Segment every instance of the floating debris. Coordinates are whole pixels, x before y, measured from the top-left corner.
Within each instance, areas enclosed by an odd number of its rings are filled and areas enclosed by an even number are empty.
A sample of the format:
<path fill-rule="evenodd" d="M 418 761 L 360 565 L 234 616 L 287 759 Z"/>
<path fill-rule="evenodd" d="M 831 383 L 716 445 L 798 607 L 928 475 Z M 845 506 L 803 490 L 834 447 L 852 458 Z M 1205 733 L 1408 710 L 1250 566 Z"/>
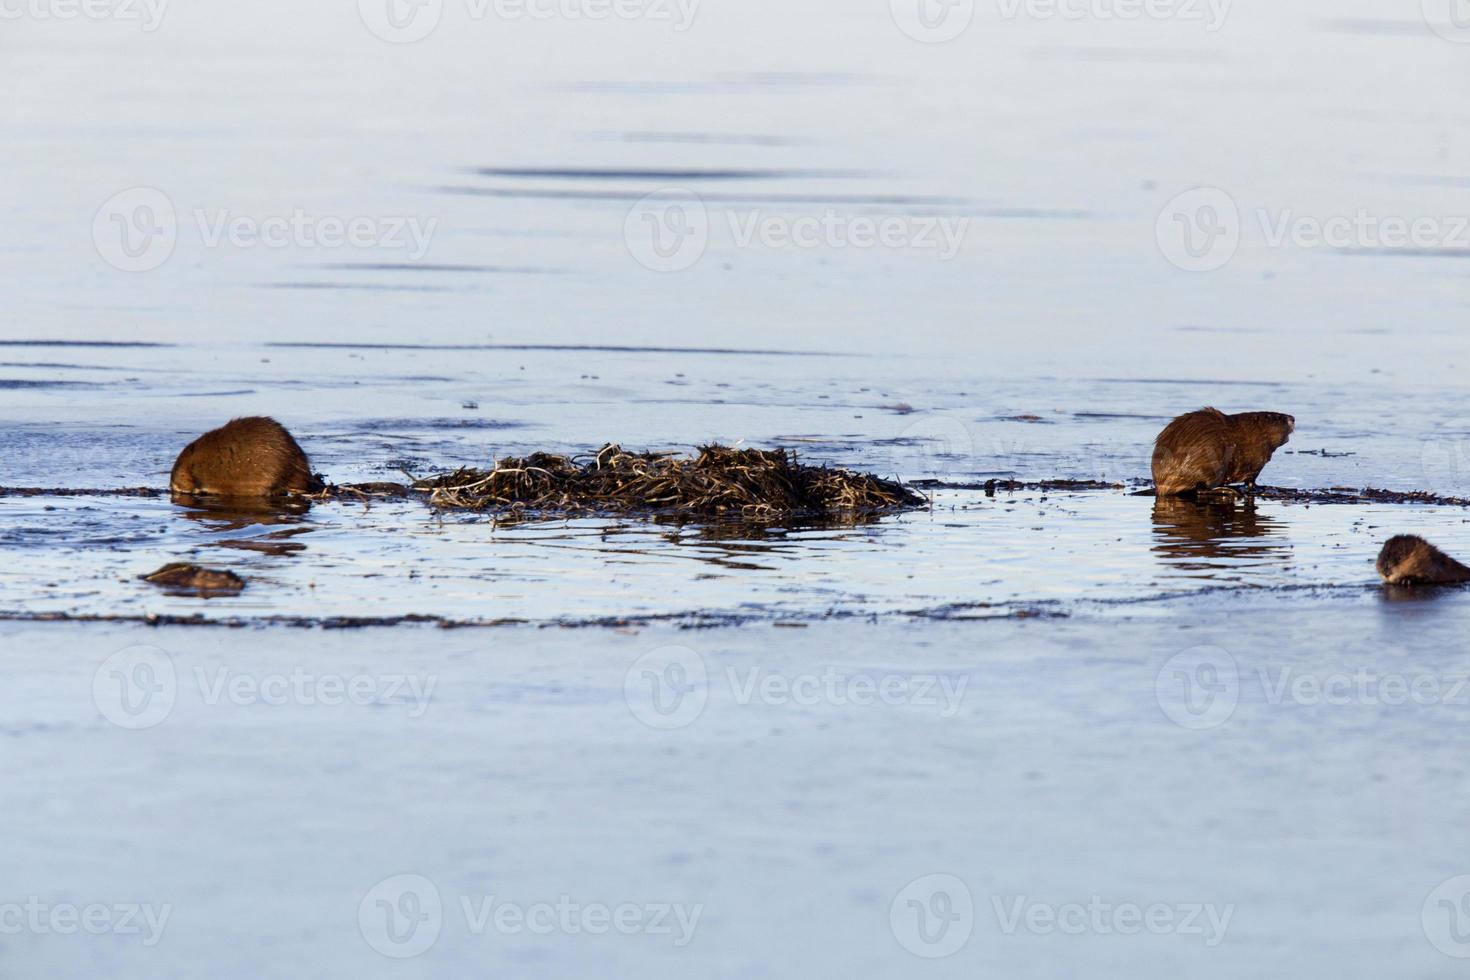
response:
<path fill-rule="evenodd" d="M 166 488 L 150 487 L 115 488 L 52 488 L 30 487 L 0 487 L 0 497 L 35 497 L 46 496 L 69 497 L 128 497 L 151 498 L 166 496 L 170 493 Z"/>
<path fill-rule="evenodd" d="M 176 595 L 197 595 L 204 598 L 238 595 L 246 586 L 245 580 L 233 573 L 226 570 L 210 569 L 187 563 L 171 563 L 148 575 L 140 576 L 144 581 L 164 587 Z"/>
<path fill-rule="evenodd" d="M 804 465 L 787 450 L 738 449 L 716 445 L 703 446 L 694 457 L 672 453 L 630 453 L 611 443 L 589 457 L 571 457 L 542 453 L 500 460 L 492 470 L 465 469 L 416 483 L 412 490 L 429 494 L 433 506 L 474 510 L 503 509 L 549 513 L 619 513 L 638 512 L 706 517 L 730 516 L 749 521 L 774 520 L 795 516 L 844 517 L 927 505 L 928 500 L 898 482 L 839 468 Z"/>

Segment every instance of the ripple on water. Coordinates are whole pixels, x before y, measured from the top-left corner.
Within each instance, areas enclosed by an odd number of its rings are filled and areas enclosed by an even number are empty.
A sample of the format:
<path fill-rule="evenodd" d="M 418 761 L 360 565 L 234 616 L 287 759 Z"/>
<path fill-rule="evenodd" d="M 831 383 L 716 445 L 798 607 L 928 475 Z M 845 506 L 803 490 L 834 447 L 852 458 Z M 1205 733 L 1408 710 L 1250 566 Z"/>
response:
<path fill-rule="evenodd" d="M 1390 532 L 1424 532 L 1452 552 L 1470 553 L 1470 529 L 1458 510 L 1435 507 L 1162 501 L 1115 492 L 999 492 L 939 490 L 933 508 L 851 526 L 790 528 L 586 518 L 506 524 L 481 515 L 437 514 L 415 501 L 317 505 L 307 513 L 217 511 L 178 507 L 162 499 L 37 497 L 0 500 L 6 519 L 0 538 L 0 594 L 7 614 L 164 615 L 332 617 L 425 615 L 459 621 L 579 622 L 615 618 L 726 616 L 792 620 L 837 615 L 893 615 L 962 609 L 1000 615 L 1038 608 L 1065 613 L 1224 589 L 1368 588 L 1375 583 L 1371 559 Z M 232 569 L 252 583 L 239 598 L 204 600 L 157 595 L 135 578 L 171 560 Z"/>

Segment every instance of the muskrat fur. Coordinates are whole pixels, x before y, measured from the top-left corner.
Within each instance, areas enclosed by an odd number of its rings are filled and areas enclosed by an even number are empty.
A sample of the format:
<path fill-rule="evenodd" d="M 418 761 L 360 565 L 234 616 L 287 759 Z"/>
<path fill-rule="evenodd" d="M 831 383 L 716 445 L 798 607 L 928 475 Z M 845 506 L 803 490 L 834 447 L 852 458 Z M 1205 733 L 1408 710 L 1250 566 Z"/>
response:
<path fill-rule="evenodd" d="M 1438 585 L 1470 583 L 1470 568 L 1450 557 L 1421 537 L 1401 534 L 1389 540 L 1383 547 L 1377 560 L 1377 570 L 1386 583 L 1394 585 Z"/>
<path fill-rule="evenodd" d="M 1152 459 L 1152 469 L 1157 494 L 1162 497 L 1193 493 L 1243 482 L 1253 491 L 1257 477 L 1277 449 L 1288 441 L 1296 423 L 1291 415 L 1268 412 L 1256 412 L 1227 415 L 1214 408 L 1206 408 L 1174 419 L 1157 438 Z"/>
<path fill-rule="evenodd" d="M 181 452 L 173 468 L 170 480 L 171 491 L 178 494 L 230 497 L 266 497 L 297 493 L 311 493 L 321 488 L 312 474 L 307 456 L 289 432 L 275 420 L 263 416 L 236 419 L 197 438 Z"/>

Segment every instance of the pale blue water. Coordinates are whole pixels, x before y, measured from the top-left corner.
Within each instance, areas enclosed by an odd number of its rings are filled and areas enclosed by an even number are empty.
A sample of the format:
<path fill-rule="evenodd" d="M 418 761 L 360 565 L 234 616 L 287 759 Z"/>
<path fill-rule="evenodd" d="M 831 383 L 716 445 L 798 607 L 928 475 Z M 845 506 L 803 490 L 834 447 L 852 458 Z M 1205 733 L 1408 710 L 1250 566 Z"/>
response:
<path fill-rule="evenodd" d="M 916 976 L 1452 976 L 1465 953 L 1460 646 L 1470 600 L 1458 592 L 1408 598 L 1378 589 L 1370 562 L 1384 537 L 1411 530 L 1470 555 L 1462 509 L 1284 504 L 1156 516 L 1141 486 L 1152 436 L 1172 415 L 1204 405 L 1292 412 L 1299 429 L 1264 477 L 1285 487 L 1369 486 L 1470 496 L 1470 413 L 1462 408 L 1470 184 L 1459 77 L 1469 48 L 1448 1 L 1388 11 L 1366 1 L 1163 5 L 1161 17 L 1118 17 L 1125 3 L 936 5 L 871 4 L 684 1 L 597 20 L 581 7 L 474 3 L 293 5 L 208 3 L 122 6 L 71 19 L 46 1 L 15 8 L 0 37 L 6 177 L 0 192 L 7 312 L 0 320 L 0 485 L 46 487 L 161 486 L 180 446 L 230 416 L 269 412 L 287 424 L 333 480 L 384 480 L 536 449 L 689 448 L 710 440 L 798 449 L 804 459 L 915 479 L 1101 479 L 1124 488 L 1078 495 L 939 490 L 935 508 L 852 528 L 739 533 L 591 519 L 496 528 L 403 505 L 322 505 L 300 520 L 229 527 L 150 498 L 0 497 L 0 614 L 204 617 L 242 630 L 23 622 L 3 625 L 9 883 L 0 889 L 0 963 L 14 976 Z M 656 930 L 516 929 L 474 917 L 490 895 L 523 911 L 537 904 L 701 910 L 684 943 Z M 237 599 L 163 596 L 135 577 L 174 559 L 233 567 L 251 581 Z M 340 631 L 278 624 L 373 616 L 531 626 Z M 1088 906 L 1133 904 L 1172 923 L 1153 932 Z M 153 941 L 121 924 L 124 905 L 169 915 Z M 917 689 L 967 679 L 952 713 Z M 867 682 L 897 684 L 897 703 L 852 704 Z M 95 934 L 66 922 L 102 906 Z M 435 680 L 422 702 L 397 682 Z M 238 543 L 304 545 L 273 555 Z"/>

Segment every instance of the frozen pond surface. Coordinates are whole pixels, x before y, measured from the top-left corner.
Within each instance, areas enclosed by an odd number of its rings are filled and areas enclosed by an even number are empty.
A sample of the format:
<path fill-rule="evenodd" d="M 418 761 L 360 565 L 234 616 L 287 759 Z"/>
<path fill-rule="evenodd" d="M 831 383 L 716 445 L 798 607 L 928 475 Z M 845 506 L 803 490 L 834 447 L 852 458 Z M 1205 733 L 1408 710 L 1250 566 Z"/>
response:
<path fill-rule="evenodd" d="M 0 486 L 54 488 L 161 487 L 179 447 L 232 415 L 277 415 L 335 482 L 390 480 L 533 450 L 683 449 L 716 439 L 912 480 L 1108 480 L 1124 489 L 1078 493 L 936 491 L 935 507 L 849 528 L 771 530 L 588 520 L 503 526 L 430 512 L 418 503 L 326 504 L 275 523 L 193 513 L 155 497 L 0 496 L 0 724 L 6 751 L 0 973 L 44 977 L 460 976 L 1451 977 L 1470 948 L 1463 682 L 1470 593 L 1390 594 L 1374 585 L 1371 560 L 1387 535 L 1412 530 L 1470 556 L 1470 514 L 1461 508 L 1280 503 L 1157 510 L 1140 487 L 1152 438 L 1170 416 L 1205 405 L 1292 412 L 1298 432 L 1264 474 L 1282 488 L 1372 487 L 1470 497 L 1470 415 L 1465 396 L 1470 148 L 1461 79 L 1469 49 L 1447 1 L 1388 11 L 1371 0 L 1164 5 L 1165 17 L 1104 16 L 1120 4 L 952 4 L 970 26 L 937 45 L 904 2 L 655 4 L 673 17 L 517 16 L 516 5 L 424 4 L 438 29 L 397 45 L 381 4 L 200 1 L 127 7 L 162 18 L 39 16 L 63 4 L 27 4 L 0 37 L 1 120 L 6 314 L 0 320 Z M 514 916 L 563 899 L 597 915 L 678 907 L 671 930 L 514 929 Z M 232 568 L 251 581 L 239 598 L 172 598 L 135 578 L 176 559 Z M 412 615 L 498 628 L 295 629 L 267 622 Z M 58 616 L 197 616 L 247 629 L 21 621 Z M 67 931 L 67 914 L 101 906 L 101 928 Z M 1392 222 L 1428 228 L 1409 248 L 1383 234 Z M 900 244 L 858 243 L 884 227 Z"/>
<path fill-rule="evenodd" d="M 319 977 L 507 975 L 550 978 L 597 975 L 964 977 L 995 976 L 1454 976 L 1454 965 L 1426 936 L 1457 950 L 1432 890 L 1466 871 L 1459 841 L 1468 809 L 1463 597 L 1408 603 L 1191 603 L 1145 619 L 906 624 L 826 623 L 807 628 L 321 631 L 2 625 L 8 901 L 147 906 L 163 929 L 116 935 L 7 934 L 0 960 L 15 975 L 193 977 L 274 975 L 287 949 L 296 974 Z M 1154 932 L 1100 910 L 1102 929 L 1047 926 L 1044 909 L 1163 905 Z M 532 932 L 514 914 L 563 901 L 577 909 L 572 926 Z M 631 933 L 582 929 L 584 908 L 638 908 Z M 124 701 L 118 678 L 147 663 L 156 695 Z M 691 931 L 654 930 L 653 905 L 699 914 Z M 1005 931 L 1018 899 L 1042 917 Z M 911 900 L 952 916 L 927 920 L 923 939 Z M 956 943 L 949 959 L 918 959 L 942 941 Z M 681 678 L 656 701 L 650 679 Z"/>

